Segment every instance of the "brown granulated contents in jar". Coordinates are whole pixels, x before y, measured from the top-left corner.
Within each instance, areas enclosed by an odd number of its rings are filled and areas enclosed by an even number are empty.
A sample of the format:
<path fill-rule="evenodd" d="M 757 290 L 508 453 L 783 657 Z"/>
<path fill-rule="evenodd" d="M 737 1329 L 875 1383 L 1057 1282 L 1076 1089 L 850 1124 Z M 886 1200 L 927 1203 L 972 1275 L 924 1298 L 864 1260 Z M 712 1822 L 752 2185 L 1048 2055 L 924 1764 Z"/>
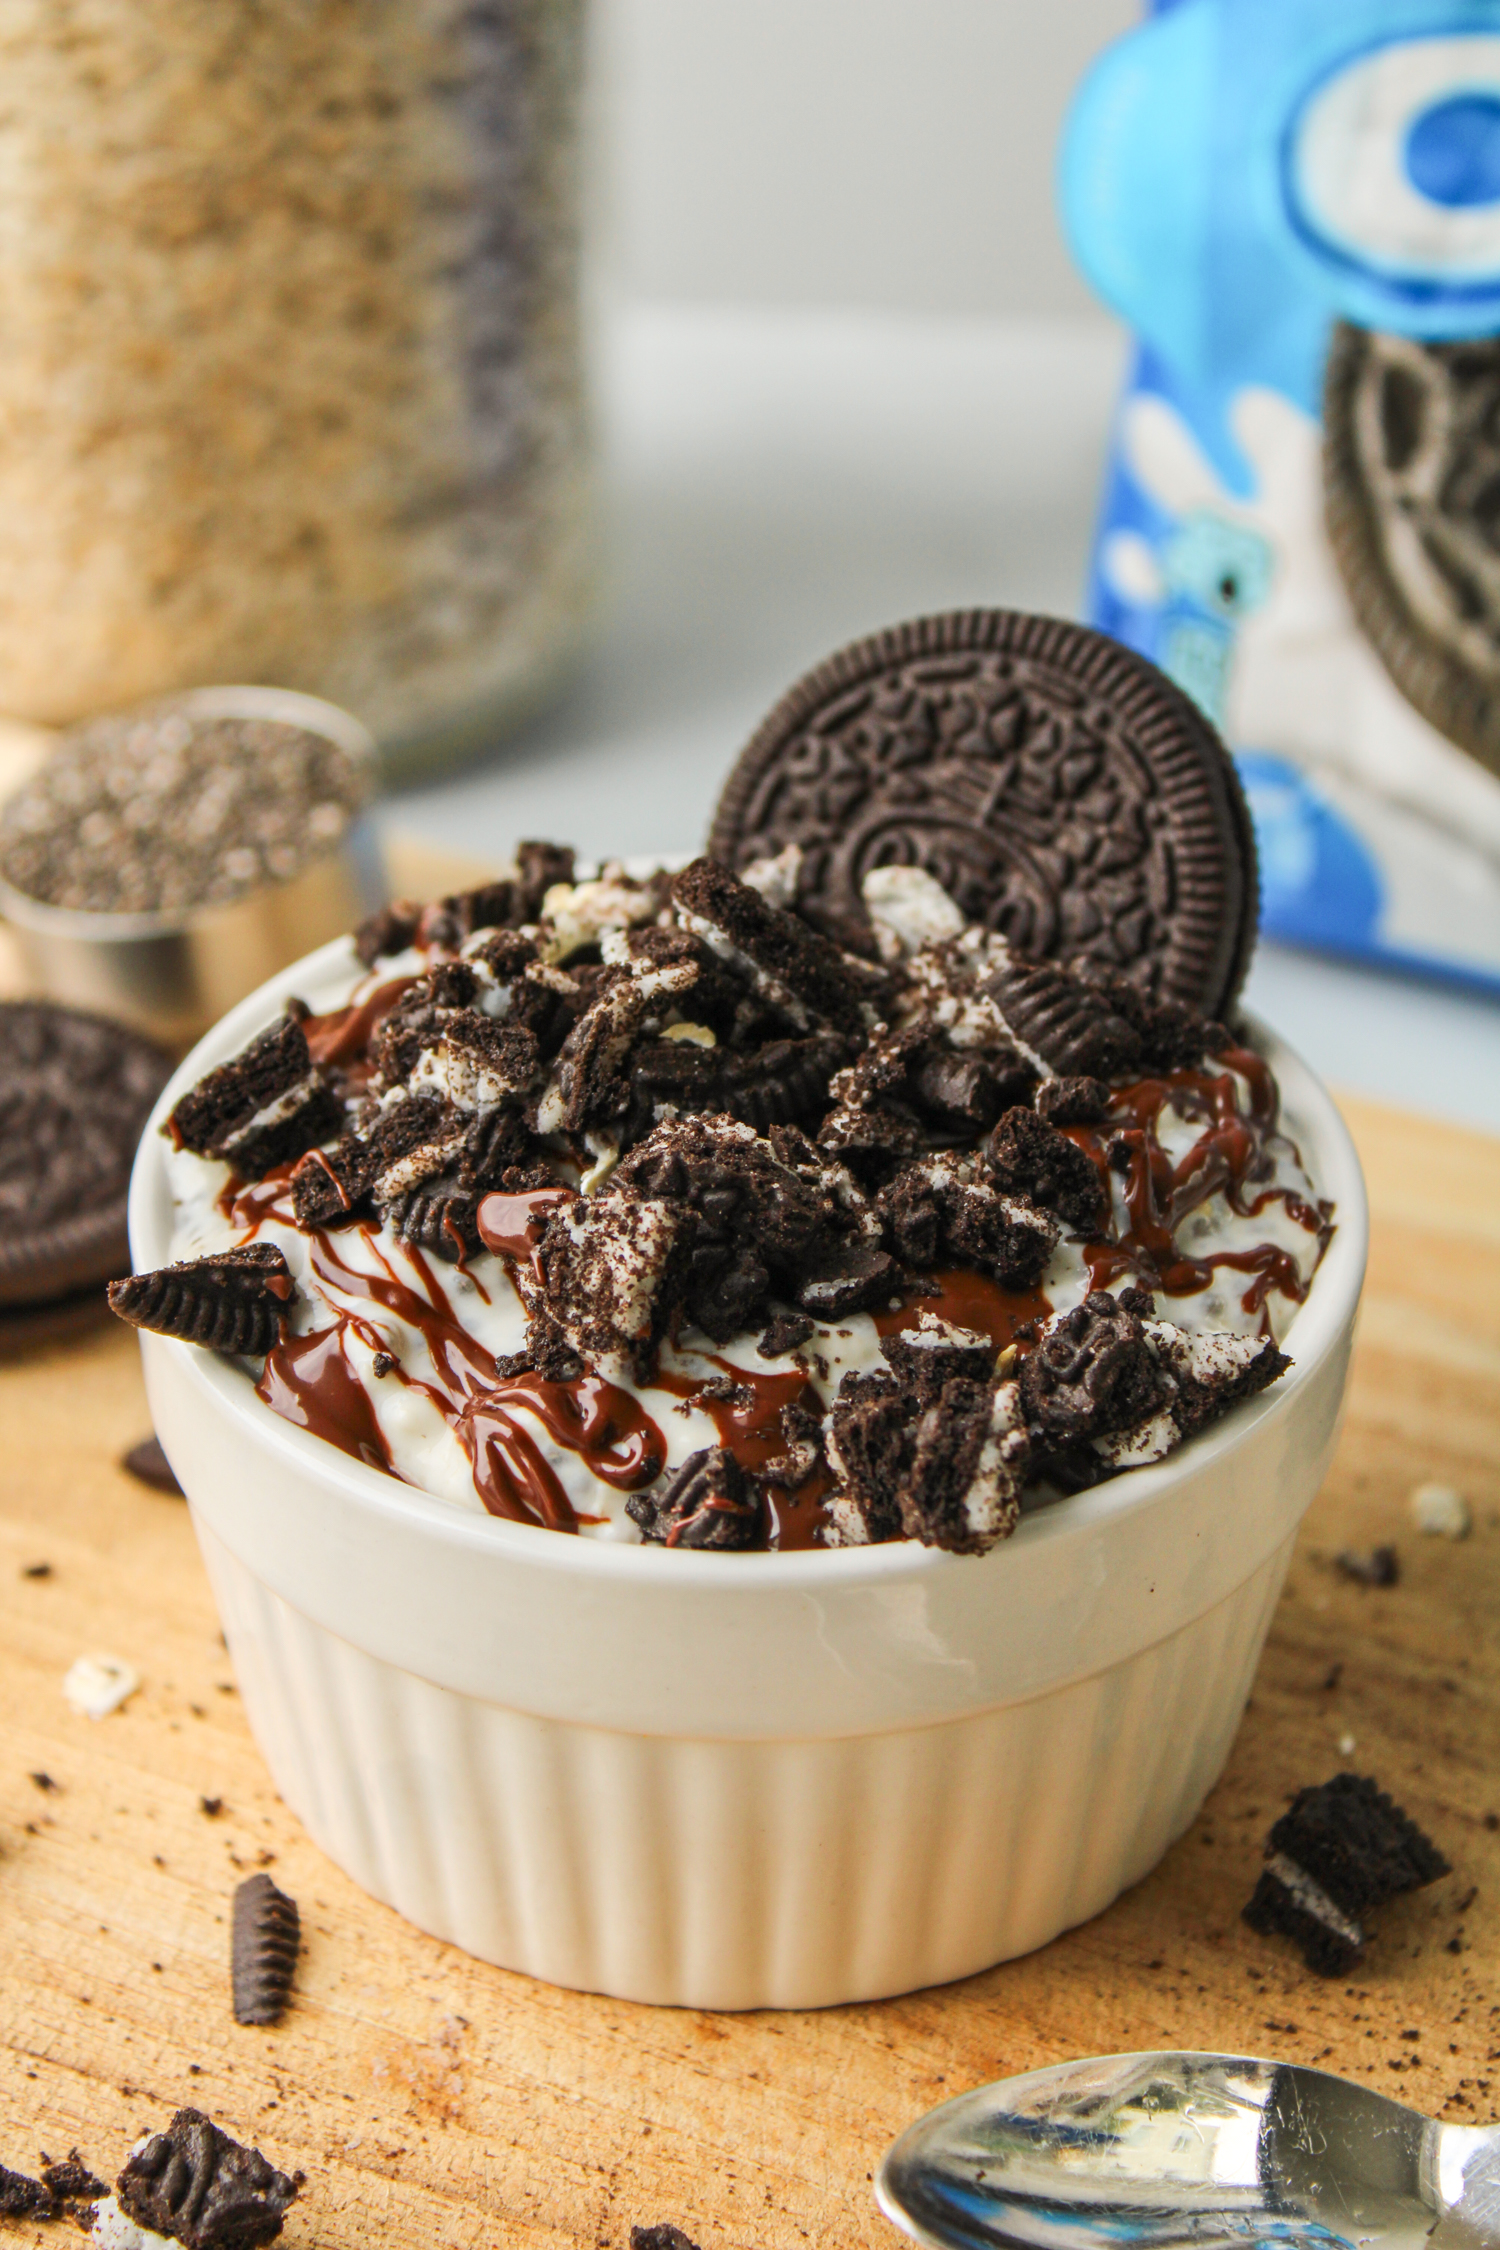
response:
<path fill-rule="evenodd" d="M 587 576 L 587 470 L 579 360 L 576 161 L 585 0 L 9 0 L 0 13 L 0 168 L 6 211 L 0 254 L 7 345 L 0 359 L 0 710 L 62 724 L 191 685 L 238 678 L 308 688 L 354 708 L 387 739 L 419 735 L 435 715 L 532 693 L 574 639 Z"/>
<path fill-rule="evenodd" d="M 157 912 L 228 903 L 264 883 L 286 881 L 338 842 L 368 793 L 368 774 L 341 747 L 326 737 L 276 720 L 191 716 L 168 705 L 153 711 L 100 720 L 74 731 L 0 814 L 0 876 L 15 889 L 54 907 L 110 913 Z"/>

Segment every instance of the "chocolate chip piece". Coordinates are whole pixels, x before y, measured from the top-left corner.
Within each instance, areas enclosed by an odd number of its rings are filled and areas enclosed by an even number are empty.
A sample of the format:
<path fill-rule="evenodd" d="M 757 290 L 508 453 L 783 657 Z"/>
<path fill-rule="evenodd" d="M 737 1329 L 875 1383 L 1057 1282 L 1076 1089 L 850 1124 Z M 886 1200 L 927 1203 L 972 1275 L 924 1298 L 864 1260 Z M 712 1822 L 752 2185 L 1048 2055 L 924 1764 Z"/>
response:
<path fill-rule="evenodd" d="M 231 1947 L 231 1976 L 234 2017 L 242 2025 L 270 2026 L 280 2020 L 289 1999 L 300 1940 L 300 1917 L 296 1902 L 278 1888 L 268 1874 L 259 1871 L 242 1882 L 234 1893 Z"/>
<path fill-rule="evenodd" d="M 296 1289 L 283 1253 L 271 1244 L 254 1242 L 109 1284 L 110 1309 L 132 1325 L 231 1355 L 259 1357 L 270 1351 L 278 1341 Z"/>
<path fill-rule="evenodd" d="M 938 1048 L 928 1053 L 917 1068 L 913 1083 L 914 1096 L 922 1112 L 943 1126 L 971 1135 L 989 1129 L 1001 1114 L 1007 1090 L 986 1054 Z"/>
<path fill-rule="evenodd" d="M 1032 1111 L 1017 1106 L 1004 1114 L 985 1148 L 987 1168 L 1002 1191 L 1052 1211 L 1073 1234 L 1086 1237 L 1100 1234 L 1108 1217 L 1109 1201 L 1098 1171 L 1091 1159 L 1059 1130 Z"/>
<path fill-rule="evenodd" d="M 764 1359 L 773 1359 L 793 1353 L 813 1334 L 815 1323 L 811 1317 L 802 1312 L 776 1312 L 772 1317 L 759 1338 L 757 1349 L 758 1356 Z"/>
<path fill-rule="evenodd" d="M 900 1275 L 893 1258 L 876 1244 L 857 1239 L 799 1278 L 794 1293 L 802 1310 L 825 1324 L 890 1302 L 900 1286 Z"/>
<path fill-rule="evenodd" d="M 198 2110 L 181 2109 L 167 2128 L 130 2155 L 115 2188 L 121 2208 L 138 2226 L 173 2237 L 188 2250 L 254 2250 L 280 2236 L 286 2211 L 299 2193 L 300 2181 L 275 2170 L 260 2152 L 237 2143 Z"/>
<path fill-rule="evenodd" d="M 1344 1550 L 1335 1555 L 1335 1565 L 1341 1575 L 1357 1583 L 1373 1587 L 1387 1588 L 1397 1584 L 1401 1575 L 1397 1550 L 1392 1545 L 1378 1545 L 1367 1551 Z"/>
<path fill-rule="evenodd" d="M 210 1072 L 177 1104 L 168 1123 L 178 1146 L 229 1162 L 241 1178 L 255 1180 L 331 1136 L 342 1121 L 342 1104 L 319 1070 L 313 1066 L 303 1025 L 286 1016 L 255 1039 L 241 1055 Z"/>
<path fill-rule="evenodd" d="M 1140 1320 L 1106 1293 L 1095 1292 L 1080 1305 L 1046 1323 L 1033 1350 L 1020 1362 L 1019 1375 L 1022 1397 L 1034 1442 L 1040 1445 L 1077 1443 L 1140 1423 L 1161 1409 L 1170 1393 Z"/>
<path fill-rule="evenodd" d="M 156 1437 L 152 1435 L 129 1449 L 122 1458 L 121 1467 L 138 1480 L 156 1489 L 180 1495 L 182 1489 Z"/>
<path fill-rule="evenodd" d="M 764 1500 L 728 1448 L 720 1447 L 696 1451 L 654 1491 L 631 1496 L 625 1506 L 649 1543 L 697 1549 L 740 1550 L 764 1545 Z"/>
<path fill-rule="evenodd" d="M 957 1553 L 982 1554 L 1013 1531 L 1019 1519 L 1021 1494 L 1030 1450 L 1016 1384 L 957 1378 L 947 1382 L 917 1422 L 910 1468 L 900 1487 L 900 1522 L 907 1537 Z"/>
<path fill-rule="evenodd" d="M 362 922 L 354 933 L 354 947 L 358 958 L 367 969 L 373 968 L 378 959 L 398 955 L 413 944 L 422 911 L 420 904 L 406 900 L 400 900 L 381 908 Z"/>
<path fill-rule="evenodd" d="M 693 861 L 673 879 L 673 898 L 689 927 L 715 941 L 747 965 L 760 996 L 803 1031 L 820 1022 L 859 1035 L 865 1020 L 862 990 L 840 950 L 796 915 L 777 908 L 711 858 Z"/>
<path fill-rule="evenodd" d="M 1107 1116 L 1110 1096 L 1109 1086 L 1101 1079 L 1083 1076 L 1063 1076 L 1041 1082 L 1035 1090 L 1034 1105 L 1037 1114 L 1054 1126 L 1098 1124 Z"/>
<path fill-rule="evenodd" d="M 1242 1917 L 1261 1934 L 1286 1934 L 1298 1944 L 1309 1966 L 1322 1975 L 1343 1975 L 1360 1955 L 1366 1938 L 1361 1918 L 1388 1898 L 1431 1883 L 1451 1871 L 1442 1853 L 1371 1778 L 1341 1772 L 1325 1784 L 1302 1789 L 1266 1836 L 1267 1863 Z"/>

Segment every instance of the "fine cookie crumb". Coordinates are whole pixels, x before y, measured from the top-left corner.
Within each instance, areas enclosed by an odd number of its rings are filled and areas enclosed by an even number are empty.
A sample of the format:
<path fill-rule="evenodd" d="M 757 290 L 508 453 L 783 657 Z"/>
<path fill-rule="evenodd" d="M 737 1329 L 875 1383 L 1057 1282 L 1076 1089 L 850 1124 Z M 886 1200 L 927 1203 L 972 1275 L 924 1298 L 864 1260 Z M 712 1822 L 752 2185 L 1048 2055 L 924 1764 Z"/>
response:
<path fill-rule="evenodd" d="M 141 1677 L 126 1660 L 109 1654 L 97 1653 L 77 1657 L 63 1681 L 63 1692 L 70 1704 L 83 1715 L 97 1721 L 120 1708 L 141 1686 Z"/>
<path fill-rule="evenodd" d="M 1399 1583 L 1400 1573 L 1399 1558 L 1393 1545 L 1379 1545 L 1368 1551 L 1343 1550 L 1335 1558 L 1335 1566 L 1341 1575 L 1355 1582 L 1374 1587 L 1390 1587 Z"/>
<path fill-rule="evenodd" d="M 1408 1506 L 1417 1528 L 1424 1534 L 1458 1540 L 1465 1538 L 1472 1528 L 1472 1519 L 1467 1500 L 1454 1487 L 1438 1482 L 1426 1482 L 1413 1488 L 1409 1495 Z"/>

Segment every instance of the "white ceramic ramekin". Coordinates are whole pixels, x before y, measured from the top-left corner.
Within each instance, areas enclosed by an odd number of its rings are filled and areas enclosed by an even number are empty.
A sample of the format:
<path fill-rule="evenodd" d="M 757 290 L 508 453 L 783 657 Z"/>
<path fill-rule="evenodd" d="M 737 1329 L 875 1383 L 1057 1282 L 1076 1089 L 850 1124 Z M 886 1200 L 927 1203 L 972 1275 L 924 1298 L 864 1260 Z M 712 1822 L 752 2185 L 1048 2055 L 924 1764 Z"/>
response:
<path fill-rule="evenodd" d="M 711 2008 L 801 2007 L 872 1998 L 955 1978 L 1041 1945 L 1140 1879 L 1193 1818 L 1230 1751 L 1300 1519 L 1325 1475 L 1337 1430 L 1366 1248 L 1365 1198 L 1356 1155 L 1330 1098 L 1295 1055 L 1265 1034 L 1289 1120 L 1339 1227 L 1288 1341 L 1296 1366 L 1279 1384 L 1170 1459 L 1029 1516 L 1012 1540 L 977 1560 L 906 1545 L 782 1555 L 688 1553 L 604 1544 L 465 1513 L 366 1467 L 272 1414 L 237 1368 L 176 1341 L 141 1337 L 154 1424 L 187 1495 L 252 1726 L 283 1797 L 343 1869 L 418 1925 L 500 1965 L 622 1997 Z M 285 972 L 230 1013 L 189 1056 L 163 1095 L 156 1123 L 207 1067 L 236 1053 L 293 992 L 326 1002 L 353 965 L 344 940 Z M 148 1128 L 132 1183 L 131 1238 L 138 1268 L 168 1260 L 172 1219 L 163 1140 Z"/>

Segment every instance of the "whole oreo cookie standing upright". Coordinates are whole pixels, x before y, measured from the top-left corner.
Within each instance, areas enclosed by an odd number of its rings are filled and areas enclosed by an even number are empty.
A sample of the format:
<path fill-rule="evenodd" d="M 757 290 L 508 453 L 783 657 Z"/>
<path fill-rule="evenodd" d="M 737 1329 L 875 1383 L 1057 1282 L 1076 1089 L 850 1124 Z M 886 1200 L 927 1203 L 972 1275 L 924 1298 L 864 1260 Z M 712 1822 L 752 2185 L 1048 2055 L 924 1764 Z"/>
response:
<path fill-rule="evenodd" d="M 1438 344 L 1344 325 L 1336 328 L 1326 365 L 1324 395 L 1324 500 L 1329 536 L 1356 619 L 1396 685 L 1424 719 L 1500 776 L 1500 337 Z"/>
<path fill-rule="evenodd" d="M 967 920 L 988 925 L 1029 960 L 1091 959 L 1126 973 L 1152 995 L 1221 1018 L 1237 996 L 1253 950 L 1258 908 L 1253 836 L 1233 764 L 1209 722 L 1152 664 L 1102 634 L 1061 620 L 991 609 L 952 613 L 901 624 L 841 650 L 799 681 L 768 716 L 730 773 L 710 831 L 709 852 L 734 869 L 800 846 L 798 907 L 836 933 L 865 919 L 861 882 L 879 866 L 918 865 L 944 886 Z"/>
<path fill-rule="evenodd" d="M 103 1283 L 130 1271 L 125 1196 L 137 1142 L 171 1067 L 168 1058 L 141 1036 L 110 1020 L 40 1001 L 0 1002 L 0 1344 L 33 1341 L 77 1327 L 104 1307 Z"/>

